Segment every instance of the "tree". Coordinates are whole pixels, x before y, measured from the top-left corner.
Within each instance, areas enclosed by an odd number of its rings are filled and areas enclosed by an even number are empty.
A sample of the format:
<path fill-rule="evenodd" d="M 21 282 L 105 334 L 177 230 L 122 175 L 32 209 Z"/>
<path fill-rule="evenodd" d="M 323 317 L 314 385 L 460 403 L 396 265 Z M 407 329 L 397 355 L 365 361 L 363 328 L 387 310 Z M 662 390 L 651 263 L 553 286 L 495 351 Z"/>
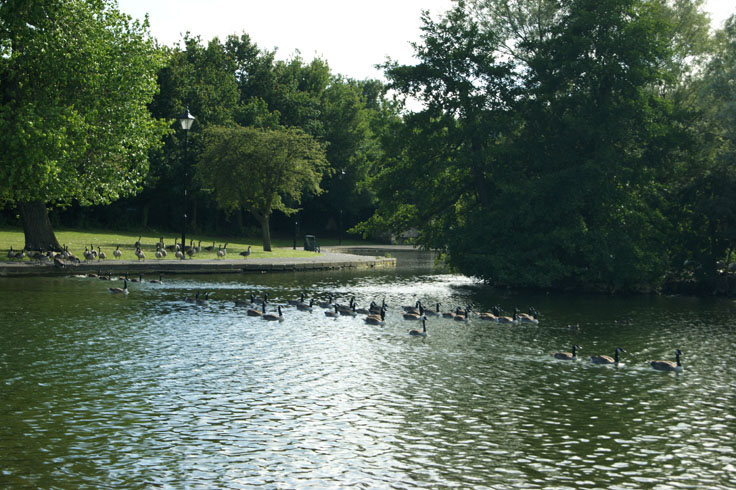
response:
<path fill-rule="evenodd" d="M 736 251 L 736 83 L 736 14 L 727 20 L 723 29 L 718 31 L 715 38 L 715 50 L 702 73 L 702 78 L 692 85 L 696 87 L 690 102 L 700 110 L 702 117 L 689 125 L 695 129 L 691 138 L 696 140 L 699 151 L 696 160 L 685 168 L 679 175 L 680 184 L 674 193 L 676 197 L 674 214 L 680 227 L 676 267 L 685 264 L 697 264 L 698 268 L 687 267 L 689 273 L 695 272 L 696 278 L 711 285 L 717 280 L 724 268 L 728 268 L 734 260 Z M 725 260 L 725 267 L 718 264 Z"/>
<path fill-rule="evenodd" d="M 160 222 L 175 222 L 174 217 L 183 214 L 181 210 L 169 204 L 173 202 L 179 202 L 186 188 L 190 197 L 188 204 L 189 225 L 193 231 L 199 230 L 198 217 L 202 202 L 208 204 L 209 198 L 192 185 L 193 172 L 188 171 L 191 161 L 195 161 L 200 149 L 201 130 L 211 125 L 225 126 L 234 122 L 240 107 L 238 88 L 233 68 L 223 46 L 216 37 L 204 46 L 200 38 L 186 35 L 181 46 L 172 50 L 166 66 L 158 72 L 160 91 L 149 108 L 155 117 L 171 118 L 183 112 L 187 106 L 197 121 L 188 134 L 188 159 L 184 158 L 183 131 L 173 131 L 165 141 L 165 150 L 151 156 L 150 169 L 143 192 L 139 194 L 136 200 L 142 203 L 144 221 L 146 225 L 149 209 L 159 215 L 152 217 Z"/>
<path fill-rule="evenodd" d="M 28 250 L 60 248 L 48 219 L 47 206 L 65 206 L 75 200 L 84 205 L 107 203 L 136 192 L 147 171 L 149 150 L 157 146 L 166 129 L 166 124 L 153 119 L 147 108 L 157 90 L 156 72 L 165 59 L 148 34 L 147 22 L 135 22 L 117 10 L 115 1 L 10 0 L 0 4 L 0 145 L 0 200 L 15 204 L 20 211 Z"/>
<path fill-rule="evenodd" d="M 681 154 L 689 150 L 682 123 L 693 113 L 668 98 L 686 70 L 683 64 L 702 37 L 702 15 L 691 14 L 690 32 L 672 22 L 679 18 L 665 2 L 642 0 L 530 0 L 518 3 L 506 0 L 463 1 L 436 22 L 425 15 L 422 42 L 415 47 L 419 64 L 412 66 L 387 65 L 387 74 L 394 89 L 423 101 L 426 108 L 407 117 L 402 147 L 377 180 L 381 201 L 380 213 L 364 228 L 386 226 L 395 232 L 412 226 L 420 230 L 419 244 L 449 252 L 450 262 L 462 272 L 496 284 L 530 287 L 622 289 L 657 283 L 668 266 L 667 247 L 671 226 L 664 214 L 674 164 L 682 162 Z"/>
<path fill-rule="evenodd" d="M 305 193 L 319 194 L 322 177 L 328 170 L 324 145 L 299 129 L 263 129 L 240 127 L 229 128 L 213 126 L 205 130 L 202 156 L 197 166 L 198 173 L 204 184 L 213 188 L 218 206 L 227 211 L 243 209 L 252 214 L 261 225 L 264 251 L 271 251 L 269 219 L 274 210 L 289 215 L 299 210 L 286 205 L 289 201 L 299 204 Z"/>
<path fill-rule="evenodd" d="M 196 161 L 201 150 L 201 132 L 210 125 L 229 126 L 233 123 L 243 126 L 266 129 L 297 127 L 326 145 L 328 161 L 333 170 L 343 170 L 339 177 L 324 180 L 321 185 L 325 191 L 318 196 L 305 195 L 301 204 L 303 208 L 298 219 L 304 229 L 311 229 L 317 224 L 331 223 L 324 217 L 336 217 L 337 210 L 343 210 L 349 222 L 359 215 L 367 218 L 374 206 L 374 197 L 371 188 L 361 183 L 381 152 L 377 135 L 382 130 L 381 121 L 388 106 L 384 103 L 385 85 L 376 81 L 358 82 L 331 74 L 328 65 L 319 58 L 305 63 L 298 54 L 287 61 L 275 61 L 273 52 L 260 50 L 245 33 L 239 36 L 228 36 L 223 44 L 216 39 L 203 46 L 199 38 L 185 37 L 182 46 L 173 50 L 167 66 L 159 72 L 160 92 L 151 107 L 153 114 L 160 117 L 169 117 L 182 111 L 185 104 L 198 119 L 189 136 L 189 155 Z M 146 209 L 150 209 L 152 221 L 166 222 L 166 216 L 173 208 L 164 204 L 182 195 L 187 173 L 183 165 L 181 132 L 174 132 L 166 141 L 165 151 L 152 156 L 147 189 L 135 199 Z M 220 214 L 211 195 L 194 191 L 190 218 L 204 213 L 214 218 Z M 216 226 L 218 219 L 199 220 L 200 226 Z M 272 226 L 285 225 L 287 219 L 272 220 Z M 241 214 L 236 214 L 235 218 L 242 229 Z"/>
<path fill-rule="evenodd" d="M 326 191 L 325 195 L 306 204 L 303 216 L 319 217 L 325 221 L 328 216 L 339 226 L 338 212 L 343 213 L 349 223 L 353 217 L 363 215 L 369 216 L 375 208 L 375 196 L 371 187 L 364 184 L 371 169 L 382 153 L 377 135 L 382 129 L 379 118 L 381 106 L 368 107 L 382 97 L 383 93 L 373 82 L 359 82 L 335 76 L 323 95 L 320 112 L 327 145 L 327 158 L 335 172 L 332 178 L 324 180 L 323 187 Z M 366 94 L 365 86 L 379 91 Z"/>
<path fill-rule="evenodd" d="M 519 124 L 512 106 L 520 94 L 513 63 L 498 55 L 503 40 L 491 31 L 483 31 L 478 21 L 471 16 L 462 2 L 437 22 L 424 13 L 423 42 L 414 46 L 419 63 L 413 66 L 390 64 L 385 65 L 392 89 L 424 102 L 425 109 L 406 116 L 404 128 L 393 124 L 393 131 L 384 132 L 384 146 L 390 149 L 379 174 L 371 180 L 379 195 L 379 207 L 375 216 L 355 229 L 366 233 L 386 231 L 399 233 L 413 227 L 421 230 L 420 245 L 446 251 L 463 220 L 460 215 L 479 205 L 488 211 L 489 193 L 494 191 L 495 166 Z M 460 250 L 454 249 L 456 261 L 463 255 Z M 503 130 L 508 136 L 498 137 Z"/>

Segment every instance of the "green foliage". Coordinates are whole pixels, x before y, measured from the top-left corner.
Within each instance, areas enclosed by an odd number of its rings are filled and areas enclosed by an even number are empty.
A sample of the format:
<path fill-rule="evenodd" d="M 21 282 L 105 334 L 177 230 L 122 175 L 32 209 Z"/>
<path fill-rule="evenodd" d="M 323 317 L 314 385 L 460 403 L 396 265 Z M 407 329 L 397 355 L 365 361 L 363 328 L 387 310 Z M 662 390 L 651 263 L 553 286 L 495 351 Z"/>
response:
<path fill-rule="evenodd" d="M 83 204 L 107 203 L 137 192 L 148 169 L 148 151 L 157 146 L 166 129 L 165 125 L 152 118 L 147 108 L 158 88 L 155 73 L 164 61 L 164 56 L 149 37 L 147 24 L 135 22 L 117 10 L 112 1 L 36 1 L 12 0 L 0 4 L 0 145 L 0 201 L 34 201 L 65 205 L 76 199 Z"/>
<path fill-rule="evenodd" d="M 189 154 L 192 161 L 198 160 L 204 150 L 202 134 L 209 126 L 238 126 L 276 130 L 287 127 L 297 127 L 325 145 L 329 164 L 335 177 L 323 182 L 324 193 L 318 195 L 309 193 L 304 196 L 303 206 L 307 208 L 299 219 L 302 224 L 308 216 L 316 221 L 344 210 L 347 218 L 357 215 L 367 215 L 373 210 L 375 196 L 372 188 L 364 183 L 383 154 L 379 139 L 391 117 L 398 118 L 398 109 L 385 101 L 385 85 L 376 81 L 358 82 L 332 74 L 326 62 L 320 58 L 307 62 L 297 54 L 285 61 L 276 61 L 274 52 L 260 49 L 247 34 L 229 36 L 223 43 L 216 39 L 204 46 L 199 38 L 185 37 L 183 44 L 172 51 L 169 65 L 159 72 L 160 93 L 152 107 L 157 116 L 171 118 L 188 106 L 198 119 L 189 134 Z M 202 208 L 213 208 L 218 205 L 210 195 L 198 191 L 183 155 L 183 134 L 177 130 L 166 142 L 165 152 L 152 156 L 151 169 L 147 183 L 148 191 L 141 197 L 159 209 L 165 208 L 165 203 L 176 201 L 186 187 L 194 198 L 193 205 Z M 287 207 L 296 207 L 287 197 Z"/>
<path fill-rule="evenodd" d="M 324 145 L 299 129 L 283 129 L 273 130 L 239 127 L 228 128 L 212 126 L 205 131 L 203 152 L 197 167 L 199 175 L 203 182 L 214 189 L 218 206 L 227 211 L 244 209 L 255 216 L 264 228 L 264 249 L 270 250 L 270 233 L 268 229 L 268 218 L 274 210 L 289 215 L 298 210 L 288 205 L 289 202 L 299 203 L 305 194 L 317 194 L 321 192 L 320 181 L 328 169 Z"/>
<path fill-rule="evenodd" d="M 422 42 L 415 47 L 419 63 L 413 66 L 386 65 L 393 89 L 425 102 L 425 110 L 406 116 L 406 126 L 390 144 L 395 150 L 374 181 L 381 203 L 375 217 L 356 228 L 364 232 L 387 230 L 396 233 L 413 227 L 420 231 L 419 244 L 449 252 L 450 262 L 462 272 L 499 284 L 525 287 L 582 288 L 611 291 L 657 285 L 670 266 L 674 226 L 679 217 L 673 206 L 673 190 L 683 167 L 691 164 L 695 140 L 688 125 L 699 115 L 688 103 L 682 80 L 697 73 L 685 62 L 706 52 L 707 21 L 691 2 L 679 2 L 672 6 L 649 0 L 582 0 L 510 2 L 503 0 L 462 2 L 435 22 L 425 14 Z"/>
<path fill-rule="evenodd" d="M 233 69 L 233 63 L 224 46 L 217 38 L 204 45 L 200 38 L 185 35 L 182 45 L 171 51 L 167 65 L 159 71 L 158 78 L 161 89 L 151 108 L 154 114 L 173 123 L 170 136 L 166 139 L 163 151 L 151 155 L 151 168 L 145 183 L 147 188 L 140 198 L 144 206 L 168 214 L 163 216 L 163 222 L 180 222 L 181 210 L 170 204 L 180 202 L 185 190 L 191 198 L 188 203 L 189 227 L 194 231 L 199 230 L 196 219 L 198 203 L 209 201 L 209 197 L 200 191 L 193 180 L 194 174 L 190 169 L 201 149 L 201 133 L 207 126 L 234 124 L 241 111 L 238 86 Z M 187 107 L 197 119 L 186 136 L 176 119 Z"/>
<path fill-rule="evenodd" d="M 704 77 L 695 84 L 693 103 L 701 113 L 703 121 L 696 127 L 697 131 L 693 137 L 698 145 L 697 160 L 678 173 L 678 186 L 673 193 L 678 200 L 674 212 L 679 217 L 676 262 L 675 271 L 688 273 L 692 269 L 684 264 L 698 264 L 694 271 L 698 278 L 715 280 L 724 266 L 718 263 L 724 259 L 727 266 L 736 247 L 736 84 L 736 15 L 726 21 L 725 28 L 717 33 L 714 53 L 705 68 Z"/>

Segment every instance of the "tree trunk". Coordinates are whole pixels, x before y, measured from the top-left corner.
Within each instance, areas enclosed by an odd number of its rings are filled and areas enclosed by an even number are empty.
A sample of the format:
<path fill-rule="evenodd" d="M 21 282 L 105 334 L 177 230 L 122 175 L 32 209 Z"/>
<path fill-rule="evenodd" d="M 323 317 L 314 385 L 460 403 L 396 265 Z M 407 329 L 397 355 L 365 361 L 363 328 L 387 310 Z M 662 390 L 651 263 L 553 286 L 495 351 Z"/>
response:
<path fill-rule="evenodd" d="M 41 201 L 19 202 L 18 207 L 20 214 L 25 236 L 25 250 L 61 250 L 61 247 L 52 229 L 45 203 Z"/>
<path fill-rule="evenodd" d="M 192 199 L 191 206 L 191 213 L 189 223 L 190 231 L 192 231 L 193 232 L 197 230 L 197 202 L 196 198 Z"/>
<path fill-rule="evenodd" d="M 262 234 L 263 250 L 271 252 L 271 243 L 269 221 L 269 216 L 267 215 L 259 216 L 261 215 L 255 215 L 257 221 L 261 224 L 262 230 Z"/>
<path fill-rule="evenodd" d="M 486 180 L 482 170 L 479 166 L 481 161 L 484 161 L 481 157 L 482 153 L 482 145 L 477 140 L 477 138 L 472 138 L 471 145 L 473 157 L 473 164 L 471 165 L 471 169 L 476 190 L 482 205 L 487 209 L 489 208 L 489 199 Z"/>
<path fill-rule="evenodd" d="M 243 234 L 244 230 L 243 221 L 243 213 L 242 211 L 239 207 L 236 213 L 235 213 L 237 229 L 239 234 Z"/>
<path fill-rule="evenodd" d="M 146 201 L 142 208 L 142 219 L 141 224 L 144 229 L 147 228 L 148 224 L 149 215 L 150 207 L 150 201 Z"/>

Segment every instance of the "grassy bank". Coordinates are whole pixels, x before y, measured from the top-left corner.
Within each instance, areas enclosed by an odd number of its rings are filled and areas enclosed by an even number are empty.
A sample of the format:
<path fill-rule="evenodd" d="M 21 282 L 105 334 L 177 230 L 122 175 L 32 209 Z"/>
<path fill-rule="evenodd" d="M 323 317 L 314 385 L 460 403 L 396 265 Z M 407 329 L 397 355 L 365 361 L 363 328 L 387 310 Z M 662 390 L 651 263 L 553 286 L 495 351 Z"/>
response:
<path fill-rule="evenodd" d="M 141 246 L 147 260 L 177 260 L 170 250 L 164 259 L 155 258 L 156 245 L 162 236 L 165 246 L 173 245 L 175 239 L 182 236 L 169 233 L 157 233 L 152 231 L 136 233 L 128 232 L 115 232 L 107 230 L 83 230 L 61 229 L 54 232 L 60 244 L 66 245 L 71 252 L 82 260 L 85 248 L 100 248 L 107 256 L 107 260 L 114 260 L 113 252 L 118 246 L 122 254 L 121 259 L 130 260 L 137 260 L 135 253 L 135 244 L 140 238 Z M 192 236 L 196 244 L 201 243 L 200 252 L 193 258 L 202 259 L 217 259 L 217 246 L 227 244 L 227 258 L 240 258 L 239 253 L 251 246 L 251 258 L 258 258 L 314 256 L 314 252 L 306 252 L 302 249 L 303 237 L 297 241 L 297 250 L 292 250 L 292 240 L 272 240 L 272 252 L 264 252 L 259 238 L 247 238 L 237 239 L 212 236 Z M 19 251 L 24 247 L 25 239 L 22 229 L 0 229 L 0 260 L 5 261 L 9 260 L 7 252 L 12 245 L 14 251 Z M 212 246 L 214 241 L 215 249 L 207 252 L 204 247 Z M 320 240 L 320 246 L 327 245 Z"/>

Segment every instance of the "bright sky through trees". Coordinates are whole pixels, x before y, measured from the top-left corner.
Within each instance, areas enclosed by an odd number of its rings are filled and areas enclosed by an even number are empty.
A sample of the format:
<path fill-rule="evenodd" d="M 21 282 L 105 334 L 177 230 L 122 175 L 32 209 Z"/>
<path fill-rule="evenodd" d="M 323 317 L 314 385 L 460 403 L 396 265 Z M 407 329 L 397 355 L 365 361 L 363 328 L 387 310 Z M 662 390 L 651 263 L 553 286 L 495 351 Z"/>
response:
<path fill-rule="evenodd" d="M 358 79 L 382 78 L 382 71 L 373 67 L 389 57 L 403 64 L 412 62 L 413 52 L 409 42 L 419 40 L 420 10 L 428 10 L 434 14 L 446 11 L 452 4 L 452 0 L 376 0 L 369 2 L 338 0 L 270 0 L 266 2 L 251 0 L 132 0 L 119 0 L 119 9 L 138 19 L 149 13 L 152 34 L 162 43 L 170 46 L 179 42 L 185 32 L 201 36 L 205 42 L 218 35 L 223 40 L 229 34 L 247 33 L 258 46 L 265 49 L 278 48 L 278 57 L 284 59 L 299 50 L 303 58 L 309 60 L 317 56 L 326 60 L 333 72 Z M 706 7 L 713 17 L 714 25 L 719 26 L 731 14 L 736 12 L 733 0 L 706 0 Z"/>
<path fill-rule="evenodd" d="M 323 58 L 328 62 L 332 71 L 357 79 L 382 78 L 382 72 L 373 67 L 389 57 L 405 63 L 412 59 L 412 49 L 408 42 L 419 39 L 420 13 L 424 8 L 434 14 L 446 11 L 453 3 L 449 0 L 375 0 L 369 3 L 340 0 L 318 0 L 306 2 L 299 0 L 271 0 L 267 2 L 234 0 L 213 0 L 205 2 L 200 0 L 119 0 L 119 9 L 138 19 L 149 13 L 152 34 L 162 43 L 170 46 L 177 43 L 187 31 L 207 41 L 216 36 L 223 40 L 227 35 L 245 32 L 262 49 L 278 49 L 277 58 L 284 59 L 299 51 L 304 59 Z"/>

